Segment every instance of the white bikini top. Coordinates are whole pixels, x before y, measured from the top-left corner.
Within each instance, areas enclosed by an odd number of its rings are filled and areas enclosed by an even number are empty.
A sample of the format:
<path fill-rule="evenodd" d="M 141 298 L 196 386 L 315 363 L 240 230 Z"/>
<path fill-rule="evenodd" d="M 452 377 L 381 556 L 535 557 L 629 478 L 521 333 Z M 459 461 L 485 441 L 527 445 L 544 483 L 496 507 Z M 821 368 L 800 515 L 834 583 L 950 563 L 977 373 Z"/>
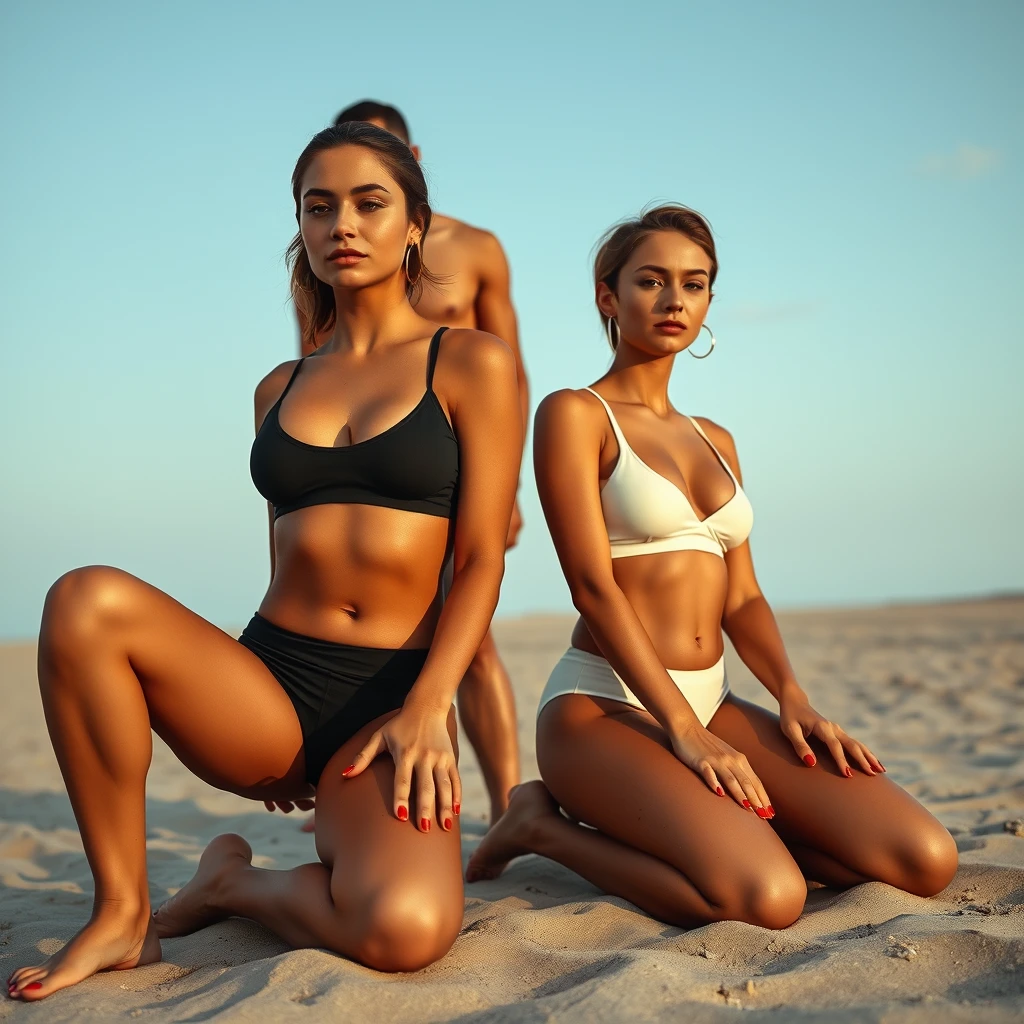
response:
<path fill-rule="evenodd" d="M 596 391 L 586 388 L 605 408 L 619 446 L 619 456 L 611 475 L 601 488 L 602 511 L 611 545 L 611 558 L 616 558 L 683 550 L 704 551 L 721 556 L 744 542 L 750 534 L 753 521 L 753 508 L 728 464 L 692 417 L 687 417 L 700 436 L 705 440 L 733 481 L 736 490 L 728 501 L 704 520 L 700 520 L 690 503 L 677 486 L 643 462 L 629 445 L 609 405 Z"/>

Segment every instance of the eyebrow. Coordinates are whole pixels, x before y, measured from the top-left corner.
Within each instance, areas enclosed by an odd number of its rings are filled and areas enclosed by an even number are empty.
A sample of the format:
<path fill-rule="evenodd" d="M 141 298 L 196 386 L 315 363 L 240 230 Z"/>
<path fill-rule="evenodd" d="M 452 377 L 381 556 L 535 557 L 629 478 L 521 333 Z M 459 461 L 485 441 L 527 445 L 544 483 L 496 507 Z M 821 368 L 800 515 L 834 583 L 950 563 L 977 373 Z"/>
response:
<path fill-rule="evenodd" d="M 376 183 L 368 183 L 363 185 L 357 186 L 350 190 L 350 195 L 357 195 L 375 191 L 381 191 L 390 194 L 389 190 L 383 185 Z M 313 196 L 328 198 L 335 198 L 336 194 L 332 190 L 316 188 L 309 188 L 303 195 L 303 199 Z"/>
<path fill-rule="evenodd" d="M 644 270 L 657 272 L 667 276 L 670 272 L 665 268 L 660 266 L 647 264 L 637 268 L 635 272 L 639 272 Z M 701 268 L 693 268 L 683 271 L 687 274 L 700 274 L 709 277 L 708 272 Z"/>

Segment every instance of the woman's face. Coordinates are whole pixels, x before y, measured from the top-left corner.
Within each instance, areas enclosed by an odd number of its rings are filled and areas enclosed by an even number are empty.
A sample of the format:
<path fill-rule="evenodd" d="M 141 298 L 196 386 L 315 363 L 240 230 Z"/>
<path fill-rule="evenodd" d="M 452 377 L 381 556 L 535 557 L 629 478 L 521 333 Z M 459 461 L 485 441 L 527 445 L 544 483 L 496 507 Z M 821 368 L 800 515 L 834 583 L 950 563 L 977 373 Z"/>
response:
<path fill-rule="evenodd" d="M 653 231 L 638 245 L 620 272 L 615 293 L 603 282 L 598 284 L 597 299 L 600 311 L 617 319 L 621 345 L 627 344 L 649 355 L 658 356 L 680 353 L 695 341 L 706 316 L 711 299 L 710 284 L 711 260 L 701 247 L 677 230 Z"/>
<path fill-rule="evenodd" d="M 387 280 L 401 271 L 407 247 L 419 241 L 421 229 L 409 221 L 404 193 L 376 152 L 361 146 L 346 145 L 317 153 L 304 175 L 300 186 L 299 229 L 313 273 L 326 284 L 347 289 L 361 289 Z"/>

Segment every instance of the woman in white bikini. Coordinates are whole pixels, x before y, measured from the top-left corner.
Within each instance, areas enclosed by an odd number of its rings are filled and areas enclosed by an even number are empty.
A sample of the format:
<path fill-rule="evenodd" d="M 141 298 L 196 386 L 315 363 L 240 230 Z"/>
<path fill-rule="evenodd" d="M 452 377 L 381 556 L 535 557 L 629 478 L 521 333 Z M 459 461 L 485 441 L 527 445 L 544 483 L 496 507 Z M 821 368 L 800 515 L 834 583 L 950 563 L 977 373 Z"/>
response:
<path fill-rule="evenodd" d="M 891 780 L 873 752 L 815 710 L 793 673 L 774 616 L 756 581 L 748 539 L 753 519 L 731 434 L 713 422 L 680 414 L 670 405 L 667 389 L 676 356 L 698 341 L 707 314 L 718 265 L 713 238 L 703 217 L 683 207 L 665 205 L 607 233 L 595 266 L 596 301 L 615 354 L 611 369 L 591 388 L 550 394 L 537 411 L 535 438 L 536 476 L 545 514 L 580 619 L 540 701 L 536 750 L 543 780 L 516 788 L 508 812 L 482 842 L 467 868 L 469 882 L 497 875 L 511 857 L 530 852 L 550 857 L 665 922 L 689 927 L 727 918 L 780 929 L 800 917 L 809 879 L 841 888 L 876 879 L 921 896 L 935 895 L 951 881 L 958 865 L 955 843 L 938 821 Z M 777 716 L 730 693 L 725 675 L 723 629 L 746 664 L 780 705 Z"/>

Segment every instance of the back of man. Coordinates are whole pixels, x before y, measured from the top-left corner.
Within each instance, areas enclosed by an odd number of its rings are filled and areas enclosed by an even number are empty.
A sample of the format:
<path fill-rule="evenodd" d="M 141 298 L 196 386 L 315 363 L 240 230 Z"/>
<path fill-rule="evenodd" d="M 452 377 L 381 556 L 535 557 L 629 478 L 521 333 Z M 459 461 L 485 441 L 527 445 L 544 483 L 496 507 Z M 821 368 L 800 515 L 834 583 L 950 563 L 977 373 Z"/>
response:
<path fill-rule="evenodd" d="M 440 325 L 484 330 L 506 341 L 515 356 L 525 438 L 529 407 L 527 380 L 519 346 L 517 321 L 510 294 L 510 275 L 507 261 L 499 240 L 491 233 L 445 215 L 434 213 L 423 249 L 423 262 L 442 283 L 424 288 L 415 305 L 418 313 Z M 520 780 L 515 706 L 510 682 L 489 631 L 458 692 L 460 720 L 479 760 L 490 798 L 492 823 L 505 811 L 509 790 Z M 354 120 L 372 123 L 404 139 L 419 160 L 419 147 L 413 143 L 405 119 L 395 107 L 367 99 L 344 109 L 335 120 L 335 125 Z M 509 532 L 508 547 L 513 546 L 522 522 L 517 502 Z"/>

